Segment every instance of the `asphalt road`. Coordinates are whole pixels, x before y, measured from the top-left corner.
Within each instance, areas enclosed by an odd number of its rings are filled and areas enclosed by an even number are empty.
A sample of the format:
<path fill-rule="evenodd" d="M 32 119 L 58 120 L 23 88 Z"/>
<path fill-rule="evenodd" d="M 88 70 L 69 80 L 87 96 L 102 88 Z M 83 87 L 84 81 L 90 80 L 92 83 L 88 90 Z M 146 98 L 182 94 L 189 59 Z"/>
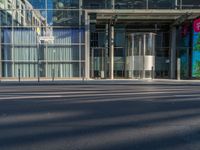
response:
<path fill-rule="evenodd" d="M 200 150 L 200 86 L 140 85 L 48 85 L 32 86 L 28 85 L 24 86 L 10 86 L 0 86 L 0 150 Z"/>

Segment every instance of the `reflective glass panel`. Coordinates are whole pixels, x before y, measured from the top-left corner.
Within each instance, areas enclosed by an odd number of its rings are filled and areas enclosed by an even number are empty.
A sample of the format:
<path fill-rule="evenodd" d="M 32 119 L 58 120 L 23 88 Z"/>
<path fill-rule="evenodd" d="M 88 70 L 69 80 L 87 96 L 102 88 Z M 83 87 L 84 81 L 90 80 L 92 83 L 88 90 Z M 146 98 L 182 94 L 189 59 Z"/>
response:
<path fill-rule="evenodd" d="M 79 11 L 77 10 L 48 10 L 49 19 L 48 21 L 49 25 L 58 26 L 73 26 L 71 25 L 75 26 L 74 25 L 78 26 L 79 24 Z"/>
<path fill-rule="evenodd" d="M 83 8 L 90 9 L 102 9 L 111 8 L 111 0 L 102 0 L 104 1 L 100 0 L 83 0 Z"/>
<path fill-rule="evenodd" d="M 175 1 L 173 0 L 148 0 L 149 4 L 148 2 L 148 8 L 151 9 L 171 9 L 175 8 Z"/>
<path fill-rule="evenodd" d="M 118 9 L 145 9 L 146 7 L 146 0 L 115 0 L 115 8 Z"/>
<path fill-rule="evenodd" d="M 194 9 L 198 8 L 199 10 L 200 6 L 200 1 L 198 0 L 182 0 L 182 8 L 189 9 Z"/>

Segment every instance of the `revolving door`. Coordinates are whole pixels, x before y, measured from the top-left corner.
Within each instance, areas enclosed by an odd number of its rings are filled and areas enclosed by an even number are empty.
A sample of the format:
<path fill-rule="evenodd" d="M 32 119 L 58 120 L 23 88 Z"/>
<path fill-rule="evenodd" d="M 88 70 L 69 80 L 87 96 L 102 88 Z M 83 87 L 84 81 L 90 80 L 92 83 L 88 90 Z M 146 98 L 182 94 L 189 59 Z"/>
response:
<path fill-rule="evenodd" d="M 155 34 L 153 33 L 133 33 L 128 35 L 128 45 L 126 59 L 126 74 L 127 78 L 139 79 L 143 79 L 154 78 L 155 62 Z"/>

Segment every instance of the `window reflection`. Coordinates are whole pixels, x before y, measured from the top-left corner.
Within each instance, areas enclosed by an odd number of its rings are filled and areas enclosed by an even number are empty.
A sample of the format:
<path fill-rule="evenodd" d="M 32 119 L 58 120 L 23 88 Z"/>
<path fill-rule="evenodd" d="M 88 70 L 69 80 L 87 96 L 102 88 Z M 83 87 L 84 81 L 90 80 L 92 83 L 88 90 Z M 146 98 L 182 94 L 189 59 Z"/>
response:
<path fill-rule="evenodd" d="M 116 0 L 115 3 L 115 8 L 118 9 L 124 9 L 129 8 L 127 9 L 133 8 L 137 9 L 146 8 L 146 0 Z"/>
<path fill-rule="evenodd" d="M 175 1 L 173 0 L 149 0 L 149 6 L 147 6 L 151 9 L 170 9 L 174 8 L 175 4 Z"/>
<path fill-rule="evenodd" d="M 69 9 L 78 8 L 79 6 L 79 0 L 66 0 L 68 1 L 64 0 L 54 0 L 53 3 L 53 9 L 67 9 L 71 8 Z M 51 0 L 47 0 L 49 1 Z"/>
<path fill-rule="evenodd" d="M 35 9 L 62 9 L 77 8 L 79 7 L 79 0 L 29 0 L 29 2 L 33 5 Z"/>
<path fill-rule="evenodd" d="M 52 20 L 49 20 L 50 25 L 57 26 L 75 25 L 78 25 L 79 23 L 79 11 L 75 10 L 69 10 L 71 11 L 67 10 L 50 10 L 49 9 L 48 14 L 51 14 L 52 17 L 50 19 Z"/>
<path fill-rule="evenodd" d="M 186 9 L 191 9 L 200 8 L 200 1 L 198 0 L 182 0 L 182 2 L 181 6 L 182 4 L 181 8 Z"/>
<path fill-rule="evenodd" d="M 104 0 L 106 1 L 98 0 L 83 0 L 83 8 L 92 9 L 102 9 L 111 8 L 111 0 Z"/>

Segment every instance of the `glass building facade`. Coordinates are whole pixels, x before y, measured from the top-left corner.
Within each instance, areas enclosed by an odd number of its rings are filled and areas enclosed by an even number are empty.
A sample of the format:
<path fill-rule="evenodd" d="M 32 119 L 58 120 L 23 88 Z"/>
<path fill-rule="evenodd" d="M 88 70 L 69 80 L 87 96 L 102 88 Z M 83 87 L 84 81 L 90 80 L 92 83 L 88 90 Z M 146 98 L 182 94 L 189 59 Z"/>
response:
<path fill-rule="evenodd" d="M 142 78 L 176 78 L 177 66 L 177 58 L 181 58 L 181 79 L 192 78 L 192 69 L 193 31 L 192 26 L 193 20 L 199 17 L 200 11 L 200 2 L 196 0 L 97 0 L 0 0 L 0 77 L 3 79 L 15 79 L 19 78 L 30 79 L 49 79 L 53 78 L 60 79 L 69 79 L 80 78 L 95 79 Z"/>

